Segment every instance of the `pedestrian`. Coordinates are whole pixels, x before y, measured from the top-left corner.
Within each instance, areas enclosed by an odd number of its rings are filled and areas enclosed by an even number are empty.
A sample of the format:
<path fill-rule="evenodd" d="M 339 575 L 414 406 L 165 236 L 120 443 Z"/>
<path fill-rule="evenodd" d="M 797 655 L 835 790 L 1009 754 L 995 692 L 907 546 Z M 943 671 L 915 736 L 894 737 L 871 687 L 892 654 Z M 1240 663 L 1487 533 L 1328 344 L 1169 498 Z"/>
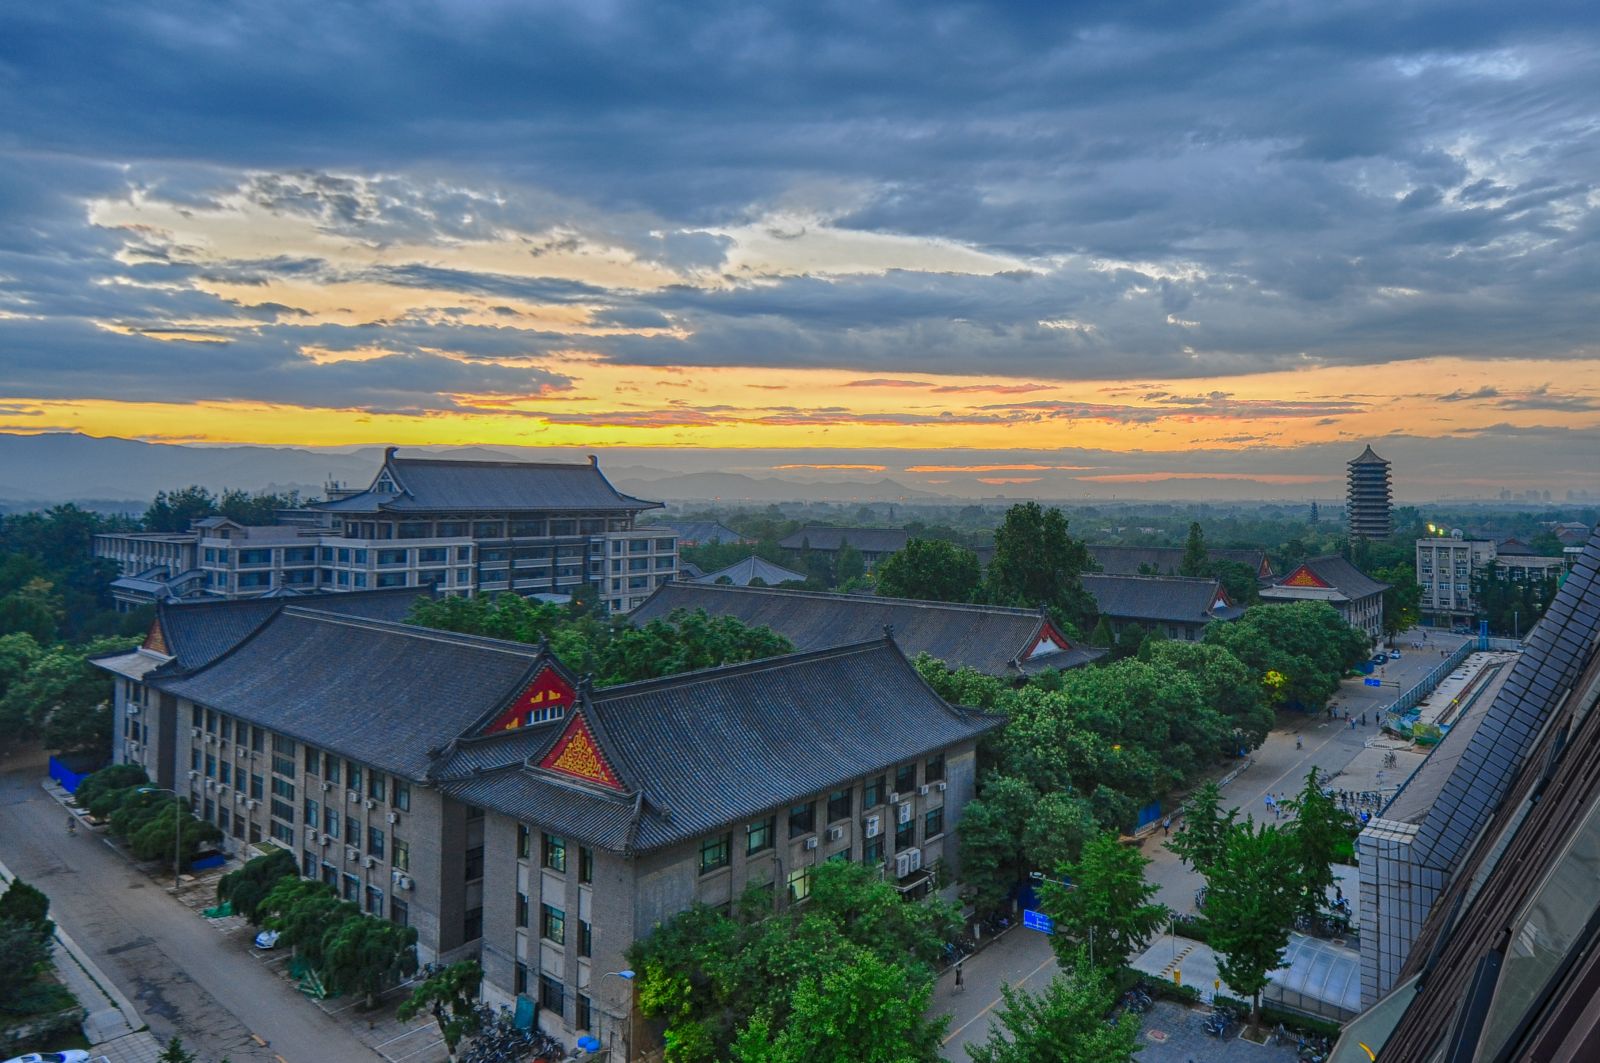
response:
<path fill-rule="evenodd" d="M 1169 815 L 1162 820 L 1162 827 L 1164 835 L 1165 836 L 1170 834 L 1171 820 L 1171 816 Z"/>
<path fill-rule="evenodd" d="M 1296 749 L 1299 750 L 1303 748 L 1302 742 L 1302 738 L 1298 735 L 1296 737 Z"/>
<path fill-rule="evenodd" d="M 1351 730 L 1355 730 L 1357 725 L 1353 719 L 1349 719 L 1347 714 L 1347 720 L 1349 723 Z"/>
<path fill-rule="evenodd" d="M 1342 889 L 1341 885 L 1335 881 L 1336 901 L 1343 901 Z"/>
<path fill-rule="evenodd" d="M 955 968 L 955 989 L 960 990 L 964 990 L 964 973 L 962 964 L 958 962 Z"/>

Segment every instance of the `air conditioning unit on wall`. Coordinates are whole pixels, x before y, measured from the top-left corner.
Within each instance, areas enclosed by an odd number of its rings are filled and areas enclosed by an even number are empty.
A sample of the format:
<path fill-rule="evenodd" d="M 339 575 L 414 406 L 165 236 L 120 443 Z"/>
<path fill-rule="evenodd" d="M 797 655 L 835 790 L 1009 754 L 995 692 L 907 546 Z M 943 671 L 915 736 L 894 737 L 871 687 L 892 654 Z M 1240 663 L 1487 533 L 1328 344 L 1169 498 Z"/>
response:
<path fill-rule="evenodd" d="M 909 803 L 905 803 L 897 806 L 897 823 L 902 825 L 911 822 L 914 813 L 913 806 Z"/>
<path fill-rule="evenodd" d="M 881 817 L 877 814 L 866 816 L 864 833 L 867 838 L 873 838 L 881 835 Z"/>
<path fill-rule="evenodd" d="M 815 836 L 805 839 L 804 848 L 807 851 L 815 850 L 818 846 L 818 840 Z"/>

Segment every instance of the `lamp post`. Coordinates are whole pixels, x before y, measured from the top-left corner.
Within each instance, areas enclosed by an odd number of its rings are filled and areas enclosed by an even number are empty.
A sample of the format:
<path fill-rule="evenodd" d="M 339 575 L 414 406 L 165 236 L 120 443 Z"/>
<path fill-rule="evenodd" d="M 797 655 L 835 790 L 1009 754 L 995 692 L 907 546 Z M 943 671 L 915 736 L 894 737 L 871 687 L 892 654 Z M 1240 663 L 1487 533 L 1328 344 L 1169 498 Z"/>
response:
<path fill-rule="evenodd" d="M 175 829 L 174 836 L 174 888 L 175 894 L 180 887 L 181 861 L 181 831 L 183 810 L 181 804 L 183 796 L 173 789 L 147 786 L 138 788 L 136 792 L 140 793 L 159 792 L 171 793 L 175 797 L 174 816 Z"/>
<path fill-rule="evenodd" d="M 631 1019 L 633 1006 L 631 989 L 626 1002 L 627 1011 L 625 1020 L 626 1024 L 623 1040 L 624 1063 L 631 1057 Z M 617 972 L 607 972 L 602 975 L 600 980 L 603 984 L 604 979 L 608 977 L 616 977 L 625 982 L 632 982 L 636 976 L 634 971 L 630 969 L 625 969 Z M 612 1058 L 608 1047 L 608 1061 Z"/>

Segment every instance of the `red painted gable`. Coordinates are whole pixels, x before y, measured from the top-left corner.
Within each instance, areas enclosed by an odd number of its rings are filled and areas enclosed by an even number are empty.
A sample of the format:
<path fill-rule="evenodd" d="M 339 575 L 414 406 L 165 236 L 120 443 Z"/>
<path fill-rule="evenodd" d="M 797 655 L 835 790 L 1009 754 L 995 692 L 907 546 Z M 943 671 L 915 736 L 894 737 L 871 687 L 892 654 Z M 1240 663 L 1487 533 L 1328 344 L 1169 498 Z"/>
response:
<path fill-rule="evenodd" d="M 539 763 L 539 767 L 588 782 L 596 783 L 624 793 L 626 789 L 613 771 L 582 714 L 575 714 L 570 719 L 562 735 Z"/>
<path fill-rule="evenodd" d="M 533 722 L 534 714 L 538 710 L 559 707 L 563 716 L 575 700 L 575 690 L 555 669 L 547 665 L 539 671 L 508 708 L 482 731 L 485 735 L 515 729 Z"/>
<path fill-rule="evenodd" d="M 1330 585 L 1316 575 L 1305 565 L 1301 565 L 1281 581 L 1280 586 L 1318 588 L 1328 589 Z"/>

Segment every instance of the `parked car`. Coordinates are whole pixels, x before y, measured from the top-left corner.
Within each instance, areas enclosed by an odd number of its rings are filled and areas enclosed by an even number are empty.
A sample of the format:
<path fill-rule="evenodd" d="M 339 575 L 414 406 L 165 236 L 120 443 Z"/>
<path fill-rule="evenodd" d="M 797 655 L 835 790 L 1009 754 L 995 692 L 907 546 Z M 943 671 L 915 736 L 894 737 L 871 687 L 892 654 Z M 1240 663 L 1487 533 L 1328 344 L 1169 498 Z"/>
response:
<path fill-rule="evenodd" d="M 257 949 L 268 950 L 275 948 L 278 941 L 280 932 L 275 930 L 264 930 L 257 934 L 254 940 L 254 944 Z"/>
<path fill-rule="evenodd" d="M 31 1053 L 5 1061 L 5 1063 L 86 1063 L 90 1058 L 88 1051 L 72 1049 L 58 1052 Z"/>
<path fill-rule="evenodd" d="M 1391 660 L 1398 660 L 1402 659 L 1402 654 L 1397 650 L 1393 650 L 1389 652 L 1388 657 Z"/>

